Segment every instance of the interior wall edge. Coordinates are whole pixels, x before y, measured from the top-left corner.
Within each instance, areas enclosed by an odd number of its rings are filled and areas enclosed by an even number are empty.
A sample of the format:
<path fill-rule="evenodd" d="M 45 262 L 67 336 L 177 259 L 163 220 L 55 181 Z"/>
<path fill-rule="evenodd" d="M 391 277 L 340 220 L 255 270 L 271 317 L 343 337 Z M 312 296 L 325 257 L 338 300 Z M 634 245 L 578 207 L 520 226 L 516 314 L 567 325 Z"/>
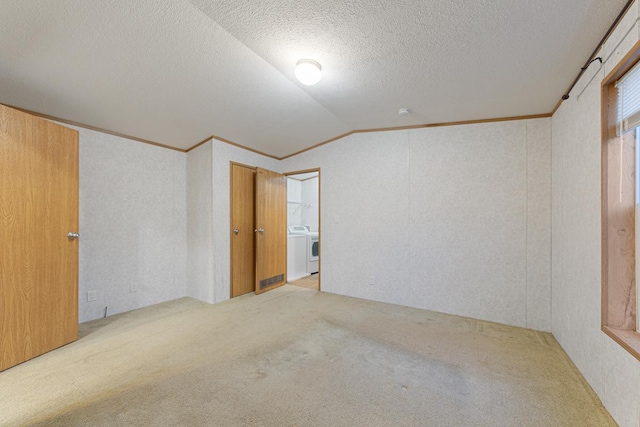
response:
<path fill-rule="evenodd" d="M 296 156 L 333 142 L 355 134 L 384 132 L 431 128 L 458 126 L 476 124 L 510 121 L 528 120 L 542 118 L 549 118 L 553 115 L 550 113 L 539 114 L 519 116 L 510 116 L 494 118 L 470 120 L 451 122 L 446 122 L 427 124 L 423 124 L 382 128 L 374 128 L 354 130 L 319 143 L 307 148 L 288 155 L 283 157 L 278 158 L 278 160 L 285 160 Z"/>
<path fill-rule="evenodd" d="M 143 143 L 179 152 L 186 152 L 186 150 L 159 143 L 149 140 L 108 130 L 62 118 L 37 112 L 8 104 L 2 103 L 2 105 L 42 118 L 62 123 L 73 126 L 103 133 L 134 141 Z"/>
<path fill-rule="evenodd" d="M 188 296 L 209 303 L 213 303 L 213 266 L 212 229 L 213 225 L 212 214 L 213 193 L 212 188 L 212 144 L 207 141 L 194 150 L 190 151 L 186 154 L 187 168 L 187 192 L 185 196 L 187 205 L 187 223 L 188 279 L 187 284 Z"/>
<path fill-rule="evenodd" d="M 222 137 L 216 135 L 212 135 L 207 137 L 201 141 L 186 149 L 177 148 L 168 145 L 145 139 L 113 131 L 54 116 L 2 103 L 2 105 L 22 111 L 32 115 L 50 120 L 115 136 L 151 145 L 167 149 L 185 153 L 195 149 L 209 141 L 214 139 L 225 143 L 257 154 L 277 160 L 284 160 L 346 137 L 353 134 L 391 131 L 449 126 L 456 126 L 469 124 L 486 123 L 505 121 L 523 120 L 539 118 L 551 117 L 554 112 L 548 113 L 536 114 L 530 115 L 468 120 L 462 121 L 412 125 L 396 127 L 360 129 L 353 130 L 321 142 L 302 150 L 280 157 L 263 152 Z"/>
<path fill-rule="evenodd" d="M 625 18 L 635 0 L 628 0 L 625 5 L 594 50 L 585 63 L 585 64 L 581 69 L 571 85 L 555 106 L 551 113 L 552 117 L 565 100 L 569 99 L 569 95 L 590 65 L 599 51 L 603 48 L 605 44 L 617 29 L 619 25 Z"/>

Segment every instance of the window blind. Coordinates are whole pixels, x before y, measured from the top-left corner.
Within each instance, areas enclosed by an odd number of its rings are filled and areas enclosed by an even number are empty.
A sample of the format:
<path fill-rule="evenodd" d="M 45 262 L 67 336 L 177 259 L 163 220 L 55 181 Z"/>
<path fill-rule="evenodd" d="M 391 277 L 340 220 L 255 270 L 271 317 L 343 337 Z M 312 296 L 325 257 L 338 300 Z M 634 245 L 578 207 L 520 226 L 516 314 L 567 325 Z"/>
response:
<path fill-rule="evenodd" d="M 616 126 L 616 134 L 620 136 L 640 126 L 640 63 L 638 63 L 622 77 L 617 81 L 615 85 L 618 91 L 617 119 Z"/>

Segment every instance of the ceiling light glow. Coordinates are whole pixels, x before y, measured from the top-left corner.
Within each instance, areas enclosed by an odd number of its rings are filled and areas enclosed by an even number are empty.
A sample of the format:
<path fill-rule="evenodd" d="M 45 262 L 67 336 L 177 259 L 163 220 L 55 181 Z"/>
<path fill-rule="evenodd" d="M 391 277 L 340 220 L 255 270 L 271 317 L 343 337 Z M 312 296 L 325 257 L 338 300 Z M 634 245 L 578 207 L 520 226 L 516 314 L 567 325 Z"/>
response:
<path fill-rule="evenodd" d="M 322 67 L 318 62 L 308 59 L 303 59 L 298 61 L 295 70 L 295 75 L 298 80 L 302 83 L 306 85 L 313 85 L 319 82 L 321 78 L 321 71 Z"/>

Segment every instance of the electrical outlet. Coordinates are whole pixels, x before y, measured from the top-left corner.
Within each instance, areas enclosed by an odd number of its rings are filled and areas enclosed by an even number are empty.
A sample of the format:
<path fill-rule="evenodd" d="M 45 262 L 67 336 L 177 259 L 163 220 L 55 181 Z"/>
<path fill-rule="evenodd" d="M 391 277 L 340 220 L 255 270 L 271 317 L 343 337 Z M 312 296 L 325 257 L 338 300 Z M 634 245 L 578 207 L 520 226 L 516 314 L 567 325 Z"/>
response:
<path fill-rule="evenodd" d="M 374 276 L 370 276 L 369 281 L 369 285 L 373 285 L 375 284 L 375 280 Z"/>
<path fill-rule="evenodd" d="M 130 293 L 133 293 L 138 291 L 138 286 L 137 282 L 131 282 L 130 287 Z"/>
<path fill-rule="evenodd" d="M 96 301 L 97 299 L 97 295 L 95 290 L 91 291 L 88 291 L 87 294 L 87 301 Z"/>

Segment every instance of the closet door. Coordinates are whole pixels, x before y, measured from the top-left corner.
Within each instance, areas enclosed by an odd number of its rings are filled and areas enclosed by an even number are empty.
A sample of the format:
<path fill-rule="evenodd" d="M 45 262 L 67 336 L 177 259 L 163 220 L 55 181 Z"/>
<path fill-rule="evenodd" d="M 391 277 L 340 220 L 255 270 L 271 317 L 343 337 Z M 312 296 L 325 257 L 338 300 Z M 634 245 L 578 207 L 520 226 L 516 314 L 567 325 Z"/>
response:
<path fill-rule="evenodd" d="M 8 107 L 0 106 L 0 371 L 76 340 L 78 332 L 78 242 L 74 236 L 68 237 L 68 233 L 78 233 L 78 132 Z"/>
<path fill-rule="evenodd" d="M 284 175 L 257 167 L 256 176 L 256 275 L 255 293 L 259 294 L 286 284 L 287 240 L 287 207 L 286 198 L 287 194 L 286 179 Z"/>
<path fill-rule="evenodd" d="M 255 237 L 254 233 L 255 219 L 255 178 L 256 172 L 255 168 L 233 163 L 231 167 L 231 244 L 231 298 L 255 291 Z"/>

